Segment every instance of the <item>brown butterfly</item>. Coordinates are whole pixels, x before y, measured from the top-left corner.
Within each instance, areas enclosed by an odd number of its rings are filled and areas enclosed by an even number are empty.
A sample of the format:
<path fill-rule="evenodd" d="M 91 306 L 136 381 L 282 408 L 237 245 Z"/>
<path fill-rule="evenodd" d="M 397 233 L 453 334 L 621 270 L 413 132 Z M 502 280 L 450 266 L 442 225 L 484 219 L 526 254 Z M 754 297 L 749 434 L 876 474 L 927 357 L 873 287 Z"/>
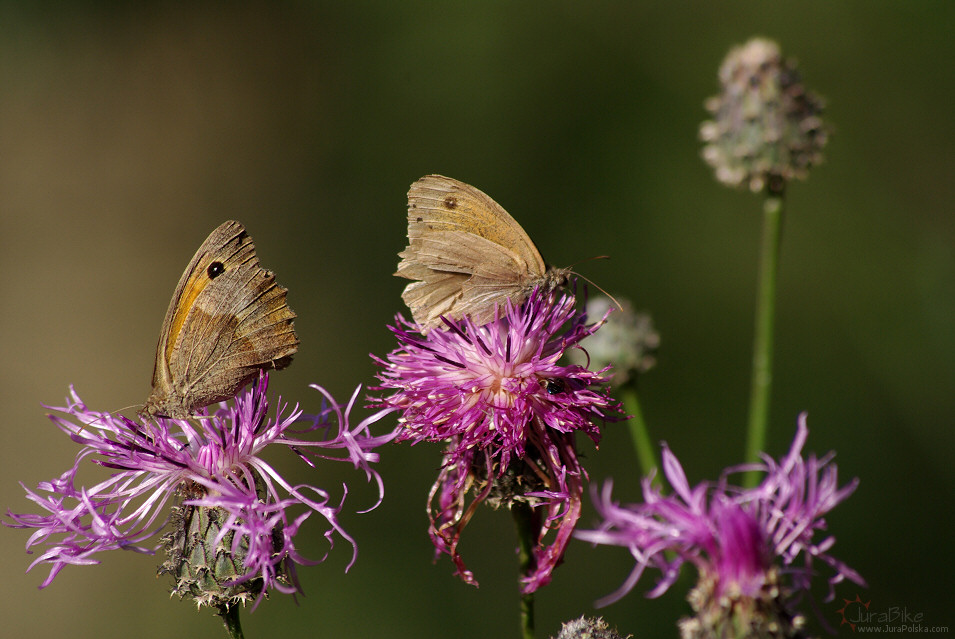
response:
<path fill-rule="evenodd" d="M 479 326 L 495 319 L 496 308 L 502 310 L 507 299 L 516 305 L 522 303 L 536 286 L 551 290 L 567 284 L 569 270 L 546 266 L 539 251 L 521 226 L 496 202 L 477 188 L 454 179 L 438 175 L 428 175 L 412 184 L 408 194 L 408 230 L 409 246 L 398 255 L 402 258 L 394 275 L 415 280 L 407 285 L 402 295 L 416 322 L 426 331 L 442 325 L 441 315 L 457 320 L 467 314 Z"/>
<path fill-rule="evenodd" d="M 260 266 L 251 239 L 239 222 L 227 221 L 213 231 L 200 247 L 183 273 L 166 313 L 157 348 L 151 391 L 142 411 L 143 415 L 188 418 L 199 408 L 231 398 L 264 368 L 285 368 L 300 344 L 292 325 L 295 314 L 286 304 L 287 290 L 276 283 L 273 274 Z"/>

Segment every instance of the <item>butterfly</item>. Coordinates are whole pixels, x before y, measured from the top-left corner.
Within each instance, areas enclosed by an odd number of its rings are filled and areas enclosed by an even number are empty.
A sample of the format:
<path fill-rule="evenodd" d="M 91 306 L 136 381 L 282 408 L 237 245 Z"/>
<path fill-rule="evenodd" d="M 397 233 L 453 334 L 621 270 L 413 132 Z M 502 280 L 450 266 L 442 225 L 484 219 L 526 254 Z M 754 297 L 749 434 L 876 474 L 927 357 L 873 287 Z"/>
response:
<path fill-rule="evenodd" d="M 164 319 L 156 353 L 151 392 L 140 414 L 181 419 L 191 417 L 199 408 L 234 397 L 243 386 L 256 377 L 261 369 L 281 369 L 288 365 L 299 344 L 293 325 L 295 314 L 286 303 L 286 289 L 277 284 L 273 274 L 259 265 L 252 240 L 239 222 L 227 221 L 214 230 L 202 244 L 186 268 L 176 288 Z"/>
<path fill-rule="evenodd" d="M 546 266 L 540 253 L 523 228 L 495 201 L 477 188 L 454 179 L 438 175 L 428 175 L 412 183 L 408 195 L 408 247 L 398 255 L 401 259 L 394 275 L 414 280 L 405 287 L 402 297 L 424 332 L 443 325 L 441 315 L 456 320 L 467 314 L 478 326 L 490 322 L 508 299 L 515 305 L 521 304 L 537 286 L 550 291 L 567 284 L 570 270 Z"/>

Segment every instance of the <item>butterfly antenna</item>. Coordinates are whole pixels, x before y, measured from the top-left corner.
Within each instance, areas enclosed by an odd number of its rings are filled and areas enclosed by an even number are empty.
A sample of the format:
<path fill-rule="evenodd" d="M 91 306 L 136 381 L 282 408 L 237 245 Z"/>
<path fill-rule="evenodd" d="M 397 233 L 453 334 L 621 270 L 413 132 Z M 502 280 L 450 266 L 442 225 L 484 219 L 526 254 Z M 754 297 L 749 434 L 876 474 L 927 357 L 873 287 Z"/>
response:
<path fill-rule="evenodd" d="M 567 271 L 591 284 L 610 299 L 618 310 L 622 310 L 622 307 L 619 301 L 611 294 L 597 284 L 585 276 L 577 272 L 572 270 L 579 263 L 593 260 L 604 259 L 609 259 L 609 255 L 602 255 L 585 259 L 571 265 L 567 269 Z"/>
<path fill-rule="evenodd" d="M 116 415 L 122 415 L 127 411 L 132 409 L 136 409 L 136 417 L 139 417 L 145 420 L 147 416 L 144 412 L 145 404 L 132 404 L 120 408 L 112 412 L 111 414 Z"/>
<path fill-rule="evenodd" d="M 121 408 L 115 411 L 110 412 L 107 414 L 115 415 L 134 407 L 139 406 L 134 404 L 126 407 Z M 87 424 L 82 423 L 77 433 L 81 433 L 87 431 Z"/>
<path fill-rule="evenodd" d="M 618 311 L 623 309 L 619 301 L 612 295 L 593 281 L 585 276 L 581 275 L 581 274 L 574 271 L 568 271 L 578 277 L 584 280 L 588 283 L 592 285 L 605 295 L 612 301 Z"/>
<path fill-rule="evenodd" d="M 610 259 L 610 256 L 606 255 L 597 256 L 584 259 L 578 262 L 573 263 L 566 268 L 569 270 L 575 268 L 578 264 L 589 261 L 603 259 Z M 580 275 L 576 273 L 576 271 L 575 274 Z"/>

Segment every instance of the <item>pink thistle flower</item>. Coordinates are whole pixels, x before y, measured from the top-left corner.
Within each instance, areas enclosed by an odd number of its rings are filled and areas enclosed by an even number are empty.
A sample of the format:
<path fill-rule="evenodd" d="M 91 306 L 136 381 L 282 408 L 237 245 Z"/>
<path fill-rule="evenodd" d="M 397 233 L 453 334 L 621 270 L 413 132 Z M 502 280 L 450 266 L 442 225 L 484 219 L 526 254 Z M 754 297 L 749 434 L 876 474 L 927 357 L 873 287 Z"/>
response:
<path fill-rule="evenodd" d="M 576 537 L 593 543 L 628 547 L 637 564 L 619 590 L 596 603 L 599 607 L 616 601 L 632 589 L 648 566 L 659 570 L 662 575 L 647 597 L 658 597 L 674 583 L 684 562 L 693 563 L 699 572 L 699 583 L 689 599 L 699 617 L 681 622 L 684 632 L 691 636 L 701 628 L 717 633 L 742 621 L 757 634 L 770 625 L 789 627 L 797 635 L 800 623 L 787 612 L 789 603 L 809 590 L 816 560 L 830 567 L 828 601 L 834 597 L 834 585 L 846 579 L 865 586 L 862 576 L 829 554 L 836 538 L 829 536 L 815 540 L 816 532 L 827 529 L 824 515 L 848 497 L 858 485 L 857 478 L 840 488 L 832 452 L 819 459 L 812 455 L 805 459 L 800 455 L 809 433 L 802 413 L 790 452 L 778 462 L 764 454 L 762 463 L 727 468 L 718 482 L 690 486 L 681 464 L 667 446 L 663 446 L 663 471 L 675 493 L 666 496 L 651 484 L 652 476 L 643 480 L 644 504 L 619 505 L 611 499 L 612 484 L 608 482 L 594 501 L 602 520 L 597 529 L 575 532 Z M 766 473 L 761 485 L 747 490 L 729 483 L 730 475 L 755 470 Z"/>
<path fill-rule="evenodd" d="M 250 591 L 258 591 L 258 600 L 271 589 L 290 594 L 300 591 L 294 565 L 319 564 L 298 554 L 294 536 L 313 513 L 321 516 L 329 526 L 324 535 L 333 546 L 335 532 L 352 545 L 352 566 L 358 546 L 337 520 L 348 488 L 343 484 L 342 502 L 335 504 L 326 490 L 306 484 L 290 485 L 260 454 L 269 446 L 285 446 L 311 466 L 318 458 L 350 462 L 378 484 L 380 501 L 384 492 L 381 478 L 371 465 L 379 460 L 374 448 L 394 438 L 394 434 L 373 437 L 368 428 L 392 410 L 381 410 L 351 428 L 348 420 L 360 387 L 343 409 L 323 388 L 313 385 L 330 404 L 318 415 L 305 419 L 297 406 L 287 413 L 281 401 L 274 417 L 268 417 L 267 376 L 263 374 L 258 381 L 235 398 L 233 407 L 225 404 L 193 420 L 159 418 L 141 423 L 124 416 L 90 410 L 72 388 L 66 407 L 51 407 L 51 420 L 81 448 L 72 467 L 54 480 L 39 483 L 35 490 L 23 485 L 27 495 L 45 514 L 7 512 L 10 527 L 35 529 L 26 546 L 45 548 L 27 570 L 43 563 L 52 566 L 40 589 L 49 586 L 64 566 L 97 564 L 96 553 L 118 549 L 153 554 L 158 546 L 141 545 L 172 525 L 162 541 L 170 557 L 160 571 L 176 574 L 175 592 L 192 594 L 201 605 L 249 599 Z M 206 567 L 188 565 L 198 551 L 182 546 L 197 536 L 207 560 L 221 562 L 223 554 L 230 555 L 238 570 L 217 582 L 217 592 L 211 595 L 198 575 L 210 573 Z M 116 471 L 107 479 L 93 486 L 77 486 L 76 477 L 85 460 Z M 165 505 L 180 500 L 167 517 Z M 344 456 L 322 451 L 344 450 Z M 319 431 L 326 439 L 309 437 Z"/>
<path fill-rule="evenodd" d="M 506 304 L 499 319 L 480 327 L 467 317 L 457 322 L 445 319 L 446 330 L 433 330 L 422 336 L 418 326 L 398 316 L 393 330 L 401 346 L 379 362 L 382 367 L 379 390 L 395 391 L 377 402 L 401 411 L 398 441 L 447 443 L 441 470 L 429 496 L 430 534 L 438 555 L 448 553 L 456 567 L 456 573 L 467 583 L 478 585 L 456 549 L 462 532 L 480 503 L 509 508 L 517 502 L 533 507 L 538 533 L 534 551 L 535 567 L 521 579 L 523 592 L 530 593 L 549 582 L 579 517 L 583 482 L 586 475 L 577 458 L 574 434 L 580 430 L 597 443 L 600 435 L 596 421 L 621 410 L 602 385 L 609 367 L 595 372 L 581 366 L 561 363 L 561 356 L 601 326 L 606 319 L 587 326 L 585 314 L 576 311 L 574 296 L 535 291 L 523 305 Z M 469 505 L 465 497 L 472 487 L 476 494 Z M 556 531 L 552 542 L 548 537 L 549 531 Z"/>

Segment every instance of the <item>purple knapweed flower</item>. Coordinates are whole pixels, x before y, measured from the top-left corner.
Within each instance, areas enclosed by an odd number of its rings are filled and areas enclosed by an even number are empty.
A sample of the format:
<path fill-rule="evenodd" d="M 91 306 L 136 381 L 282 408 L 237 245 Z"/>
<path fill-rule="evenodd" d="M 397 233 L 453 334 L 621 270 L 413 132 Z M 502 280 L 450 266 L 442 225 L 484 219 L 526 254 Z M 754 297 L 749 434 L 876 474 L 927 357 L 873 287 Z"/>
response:
<path fill-rule="evenodd" d="M 391 410 L 381 410 L 352 427 L 348 422 L 359 388 L 345 407 L 337 405 L 323 388 L 313 385 L 329 403 L 319 415 L 305 419 L 297 406 L 285 415 L 288 405 L 280 403 L 274 417 L 268 417 L 267 374 L 235 398 L 233 406 L 222 405 L 192 420 L 159 418 L 141 422 L 127 417 L 89 409 L 72 388 L 66 407 L 50 407 L 52 421 L 81 447 L 73 467 L 54 480 L 39 483 L 35 490 L 23 485 L 29 499 L 45 510 L 45 514 L 7 512 L 10 527 L 36 529 L 26 546 L 45 549 L 29 567 L 50 563 L 51 571 L 40 587 L 48 587 L 64 566 L 97 564 L 96 554 L 105 550 L 123 549 L 152 554 L 162 544 L 170 557 L 160 571 L 173 573 L 177 581 L 173 592 L 192 595 L 199 604 L 222 605 L 264 595 L 271 589 L 292 594 L 300 590 L 294 566 L 319 563 L 299 555 L 294 539 L 303 523 L 314 513 L 324 518 L 330 528 L 324 533 L 331 547 L 336 532 L 353 546 L 352 563 L 358 546 L 337 520 L 348 488 L 343 484 L 342 502 L 335 504 L 326 490 L 306 484 L 292 485 L 260 456 L 268 446 L 289 448 L 311 466 L 318 459 L 349 461 L 379 485 L 379 503 L 383 494 L 382 480 L 371 465 L 379 459 L 373 448 L 392 440 L 394 434 L 374 437 L 368 428 Z M 91 486 L 76 485 L 76 477 L 84 459 L 115 471 L 108 479 Z M 164 530 L 168 531 L 156 547 L 140 545 Z M 167 517 L 164 506 L 176 501 Z"/>
<path fill-rule="evenodd" d="M 666 496 L 646 478 L 643 482 L 644 503 L 621 506 L 611 499 L 612 484 L 608 481 L 600 495 L 594 495 L 595 506 L 603 521 L 596 530 L 578 531 L 574 536 L 593 543 L 628 547 L 637 564 L 621 588 L 596 604 L 607 605 L 630 591 L 648 566 L 660 570 L 661 578 L 647 596 L 658 597 L 674 583 L 684 562 L 695 564 L 701 579 L 689 598 L 698 617 L 680 622 L 685 636 L 709 636 L 699 628 L 718 633 L 728 627 L 738 628 L 741 615 L 749 628 L 790 623 L 796 632 L 801 621 L 788 614 L 788 603 L 809 590 L 816 559 L 831 567 L 828 601 L 834 596 L 834 585 L 847 578 L 864 587 L 862 576 L 828 554 L 836 539 L 830 536 L 814 540 L 817 531 L 826 530 L 825 515 L 857 488 L 858 479 L 838 488 L 836 465 L 831 463 L 833 452 L 819 459 L 812 455 L 805 459 L 800 455 L 808 435 L 805 414 L 799 416 L 797 432 L 789 453 L 778 462 L 764 454 L 763 463 L 742 465 L 726 469 L 717 483 L 704 482 L 691 488 L 682 466 L 667 446 L 663 446 L 663 471 L 675 493 Z M 759 470 L 766 474 L 761 484 L 748 490 L 729 483 L 730 474 Z M 759 632 L 740 635 L 737 630 L 735 636 L 758 636 Z M 726 619 L 727 609 L 736 617 Z"/>
<path fill-rule="evenodd" d="M 585 314 L 575 310 L 575 297 L 535 290 L 524 304 L 516 306 L 507 301 L 498 319 L 480 327 L 467 317 L 458 322 L 445 319 L 446 328 L 433 330 L 422 336 L 420 327 L 398 316 L 393 330 L 401 346 L 378 363 L 383 367 L 378 390 L 395 391 L 377 402 L 400 410 L 398 441 L 447 443 L 442 466 L 429 497 L 430 534 L 438 555 L 448 553 L 456 566 L 456 572 L 466 583 L 478 584 L 456 550 L 461 534 L 480 503 L 511 508 L 517 504 L 532 508 L 536 533 L 533 567 L 522 577 L 522 590 L 528 594 L 549 582 L 579 517 L 584 473 L 577 456 L 574 434 L 580 430 L 597 443 L 601 434 L 595 421 L 621 409 L 602 387 L 607 369 L 594 372 L 582 366 L 560 363 L 562 355 L 600 327 L 606 318 L 587 326 Z M 467 494 L 472 488 L 475 496 L 468 505 Z M 549 531 L 556 531 L 552 542 L 548 537 Z"/>

